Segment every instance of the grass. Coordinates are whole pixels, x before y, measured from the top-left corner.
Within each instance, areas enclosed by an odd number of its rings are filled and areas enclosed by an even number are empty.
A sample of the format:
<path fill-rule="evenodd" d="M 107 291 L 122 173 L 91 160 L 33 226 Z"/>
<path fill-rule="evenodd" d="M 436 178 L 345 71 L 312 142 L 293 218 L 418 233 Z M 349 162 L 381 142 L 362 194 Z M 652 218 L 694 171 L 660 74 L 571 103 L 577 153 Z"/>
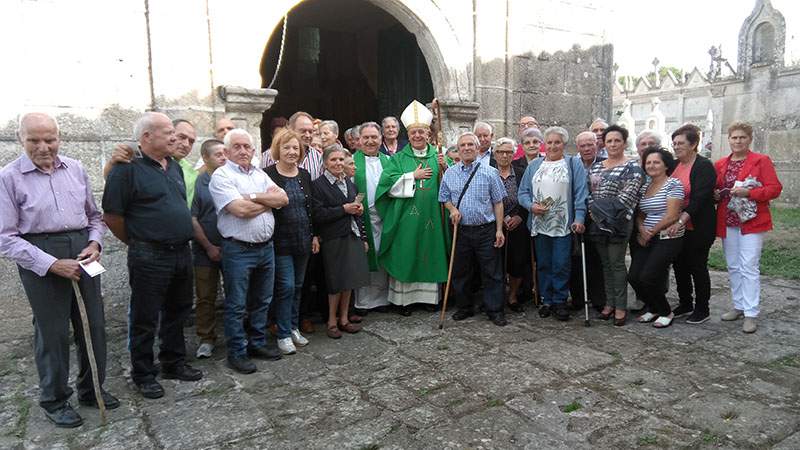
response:
<path fill-rule="evenodd" d="M 739 413 L 737 411 L 733 410 L 726 410 L 721 413 L 720 416 L 723 420 L 727 422 L 735 419 L 739 417 Z"/>
<path fill-rule="evenodd" d="M 498 399 L 490 399 L 492 400 L 487 401 L 486 406 L 490 408 L 497 407 L 501 406 L 505 404 L 504 400 Z"/>
<path fill-rule="evenodd" d="M 771 209 L 774 230 L 766 233 L 761 258 L 760 269 L 762 275 L 793 280 L 800 280 L 800 241 L 794 236 L 800 227 L 800 208 L 773 207 Z M 709 268 L 717 270 L 726 270 L 726 264 L 722 249 L 721 240 L 717 240 L 712 247 L 709 257 Z"/>
<path fill-rule="evenodd" d="M 790 355 L 776 360 L 771 363 L 770 366 L 775 368 L 782 367 L 787 367 L 800 368 L 800 355 Z"/>
<path fill-rule="evenodd" d="M 658 442 L 658 437 L 654 435 L 645 435 L 639 437 L 638 442 L 639 446 L 657 445 L 659 441 Z"/>
<path fill-rule="evenodd" d="M 576 400 L 562 407 L 562 411 L 567 414 L 576 411 L 580 410 L 583 406 Z"/>
<path fill-rule="evenodd" d="M 702 439 L 705 444 L 717 445 L 721 443 L 723 439 L 719 436 L 711 432 L 706 432 L 702 434 Z"/>

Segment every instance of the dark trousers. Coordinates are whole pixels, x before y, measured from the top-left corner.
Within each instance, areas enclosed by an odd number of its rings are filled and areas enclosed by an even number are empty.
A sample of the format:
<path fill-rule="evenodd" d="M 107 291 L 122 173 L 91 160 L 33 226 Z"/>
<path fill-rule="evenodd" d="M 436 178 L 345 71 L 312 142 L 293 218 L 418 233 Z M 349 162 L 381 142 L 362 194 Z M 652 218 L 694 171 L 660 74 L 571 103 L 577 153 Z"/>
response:
<path fill-rule="evenodd" d="M 94 391 L 80 315 L 71 280 L 48 273 L 43 278 L 31 271 L 18 267 L 21 280 L 33 312 L 35 360 L 39 376 L 40 394 L 40 405 L 47 410 L 54 410 L 66 403 L 74 391 L 68 386 L 69 368 L 69 331 L 71 321 L 78 354 L 78 367 L 77 388 L 79 398 L 94 398 Z M 104 383 L 106 368 L 106 341 L 103 303 L 100 294 L 100 276 L 92 278 L 84 273 L 78 284 L 85 304 L 100 384 Z M 45 252 L 59 259 L 74 259 L 88 244 L 88 234 L 85 230 L 61 233 L 28 235 L 23 237 Z"/>
<path fill-rule="evenodd" d="M 192 310 L 192 261 L 190 249 L 188 244 L 169 246 L 131 240 L 128 251 L 129 280 L 131 288 L 131 297 L 129 313 L 129 347 L 131 355 L 131 377 L 136 384 L 154 380 L 157 374 L 154 364 L 154 354 L 153 350 L 155 331 L 158 325 L 160 347 L 158 356 L 162 371 L 171 371 L 178 370 L 184 365 L 186 353 L 183 324 Z"/>
<path fill-rule="evenodd" d="M 606 303 L 605 285 L 603 275 L 603 271 L 600 257 L 594 245 L 584 239 L 584 249 L 585 249 L 587 293 L 591 303 L 595 307 L 602 308 Z M 571 274 L 569 288 L 573 306 L 583 306 L 584 302 L 583 280 L 581 250 L 579 238 L 574 238 L 571 262 Z"/>
<path fill-rule="evenodd" d="M 694 309 L 705 314 L 709 314 L 710 284 L 710 277 L 708 269 L 708 259 L 711 243 L 706 239 L 700 239 L 696 232 L 687 230 L 683 238 L 684 242 L 682 251 L 673 264 L 680 304 Z M 693 307 L 693 293 L 695 294 Z"/>
<path fill-rule="evenodd" d="M 630 268 L 628 274 L 628 281 L 635 291 L 648 307 L 650 312 L 659 316 L 665 316 L 671 314 L 671 309 L 665 294 L 667 276 L 669 267 L 678 256 L 683 246 L 683 238 L 667 239 L 659 239 L 655 236 L 646 247 L 641 247 L 633 254 Z"/>
<path fill-rule="evenodd" d="M 327 320 L 327 289 L 325 279 L 321 252 L 310 256 L 306 269 L 302 290 L 301 299 L 299 310 L 299 316 L 301 320 L 311 320 L 316 316 Z"/>
<path fill-rule="evenodd" d="M 453 287 L 460 309 L 473 309 L 472 293 L 470 288 L 474 267 L 479 267 L 483 288 L 483 302 L 485 311 L 490 315 L 498 313 L 503 311 L 503 286 L 502 279 L 503 275 L 502 258 L 500 249 L 494 247 L 496 224 L 492 222 L 487 224 L 478 226 L 460 226 L 456 244 L 452 278 Z"/>

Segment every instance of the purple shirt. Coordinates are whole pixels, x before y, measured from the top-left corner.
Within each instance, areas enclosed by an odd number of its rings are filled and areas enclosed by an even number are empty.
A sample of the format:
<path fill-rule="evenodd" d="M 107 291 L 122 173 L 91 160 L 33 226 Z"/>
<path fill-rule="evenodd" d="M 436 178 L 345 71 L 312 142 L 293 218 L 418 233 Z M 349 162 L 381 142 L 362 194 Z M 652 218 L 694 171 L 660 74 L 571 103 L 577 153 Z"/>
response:
<path fill-rule="evenodd" d="M 48 174 L 38 169 L 25 153 L 0 170 L 0 255 L 12 260 L 25 269 L 30 270 L 40 276 L 45 276 L 51 266 L 57 259 L 20 237 L 30 233 L 53 233 L 88 229 L 88 239 L 102 245 L 102 236 L 106 229 L 95 203 L 86 172 L 77 160 L 57 155 L 52 174 Z"/>

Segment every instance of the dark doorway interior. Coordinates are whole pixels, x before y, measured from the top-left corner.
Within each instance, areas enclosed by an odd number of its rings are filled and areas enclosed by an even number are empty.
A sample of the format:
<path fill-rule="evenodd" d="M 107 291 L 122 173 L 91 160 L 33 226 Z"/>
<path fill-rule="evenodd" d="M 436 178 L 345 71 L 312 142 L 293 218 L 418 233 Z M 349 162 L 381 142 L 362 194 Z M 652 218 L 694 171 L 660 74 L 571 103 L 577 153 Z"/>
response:
<path fill-rule="evenodd" d="M 264 114 L 262 125 L 262 146 L 268 146 L 271 138 L 270 122 L 273 117 L 288 117 L 295 111 L 302 110 L 322 119 L 333 119 L 339 123 L 342 132 L 351 126 L 370 120 L 378 121 L 388 115 L 398 116 L 412 99 L 430 102 L 434 95 L 430 72 L 414 36 L 387 12 L 365 0 L 306 0 L 290 11 L 283 56 L 277 79 L 272 87 L 279 92 L 273 107 Z M 260 69 L 263 87 L 267 87 L 275 73 L 282 36 L 282 23 L 273 32 L 262 58 Z"/>

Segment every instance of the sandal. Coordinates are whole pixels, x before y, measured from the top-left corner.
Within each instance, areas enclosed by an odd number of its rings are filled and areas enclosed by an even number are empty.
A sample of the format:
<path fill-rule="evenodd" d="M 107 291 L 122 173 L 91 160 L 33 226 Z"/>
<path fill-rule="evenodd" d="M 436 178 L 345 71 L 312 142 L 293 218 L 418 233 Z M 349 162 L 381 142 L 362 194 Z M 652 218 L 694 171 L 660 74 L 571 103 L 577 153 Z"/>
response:
<path fill-rule="evenodd" d="M 344 324 L 340 324 L 338 327 L 339 330 L 352 334 L 359 332 L 361 330 L 361 326 L 353 323 L 349 323 Z"/>
<path fill-rule="evenodd" d="M 332 339 L 338 339 L 342 337 L 341 333 L 336 325 L 332 325 L 334 326 L 328 326 L 327 331 L 327 336 Z"/>
<path fill-rule="evenodd" d="M 653 327 L 661 329 L 662 328 L 670 327 L 673 321 L 673 317 L 665 316 L 659 316 L 653 323 Z"/>
<path fill-rule="evenodd" d="M 658 316 L 650 312 L 646 312 L 640 316 L 637 319 L 639 323 L 650 323 L 654 321 Z"/>
<path fill-rule="evenodd" d="M 627 320 L 627 313 L 620 318 L 614 317 L 614 326 L 620 327 L 625 325 Z"/>
<path fill-rule="evenodd" d="M 599 319 L 604 320 L 608 320 L 613 316 L 614 312 L 614 310 L 612 309 L 607 312 L 603 312 L 601 311 L 598 317 Z"/>
<path fill-rule="evenodd" d="M 358 314 L 351 314 L 348 319 L 350 321 L 348 322 L 357 323 L 361 323 L 363 319 L 363 316 Z"/>

